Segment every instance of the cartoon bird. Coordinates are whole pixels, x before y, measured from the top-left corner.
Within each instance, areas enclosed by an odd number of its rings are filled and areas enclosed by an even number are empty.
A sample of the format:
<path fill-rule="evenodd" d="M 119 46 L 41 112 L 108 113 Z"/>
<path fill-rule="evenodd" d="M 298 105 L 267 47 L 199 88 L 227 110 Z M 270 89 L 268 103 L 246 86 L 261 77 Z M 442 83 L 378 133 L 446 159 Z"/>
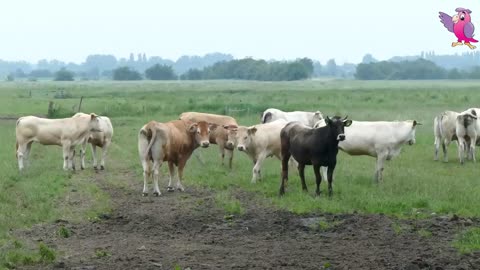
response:
<path fill-rule="evenodd" d="M 452 17 L 445 13 L 439 11 L 439 16 L 440 20 L 447 29 L 449 31 L 454 33 L 457 38 L 457 42 L 452 42 L 452 47 L 465 44 L 467 46 L 472 50 L 476 48 L 476 46 L 472 45 L 471 42 L 477 42 L 479 41 L 473 38 L 474 34 L 474 26 L 471 22 L 471 10 L 460 7 L 454 10 L 458 13 L 452 16 Z"/>

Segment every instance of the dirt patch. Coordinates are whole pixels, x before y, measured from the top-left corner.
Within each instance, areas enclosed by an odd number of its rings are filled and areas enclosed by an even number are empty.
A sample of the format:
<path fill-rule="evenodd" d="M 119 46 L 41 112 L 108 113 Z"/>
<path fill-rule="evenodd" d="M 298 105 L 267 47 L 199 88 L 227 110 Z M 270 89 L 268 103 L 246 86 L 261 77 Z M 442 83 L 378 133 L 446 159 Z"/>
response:
<path fill-rule="evenodd" d="M 480 254 L 461 255 L 450 245 L 455 233 L 470 226 L 480 226 L 480 220 L 440 217 L 419 221 L 405 221 L 393 219 L 382 215 L 360 215 L 356 214 L 334 215 L 329 214 L 301 216 L 257 205 L 249 193 L 239 192 L 234 195 L 242 201 L 246 210 L 244 215 L 226 219 L 223 211 L 215 206 L 214 194 L 210 191 L 190 188 L 184 193 L 165 193 L 158 197 L 141 197 L 141 183 L 126 172 L 124 179 L 132 184 L 121 188 L 102 185 L 111 195 L 114 202 L 114 210 L 112 214 L 101 215 L 99 221 L 74 224 L 62 220 L 55 224 L 35 226 L 31 230 L 18 232 L 19 237 L 33 241 L 42 241 L 58 250 L 60 256 L 55 265 L 35 266 L 29 269 L 172 269 L 177 265 L 182 268 L 199 269 L 328 269 L 416 269 L 475 269 L 480 266 Z M 62 225 L 73 231 L 70 238 L 61 238 L 56 233 Z M 102 184 L 102 173 L 97 178 Z"/>

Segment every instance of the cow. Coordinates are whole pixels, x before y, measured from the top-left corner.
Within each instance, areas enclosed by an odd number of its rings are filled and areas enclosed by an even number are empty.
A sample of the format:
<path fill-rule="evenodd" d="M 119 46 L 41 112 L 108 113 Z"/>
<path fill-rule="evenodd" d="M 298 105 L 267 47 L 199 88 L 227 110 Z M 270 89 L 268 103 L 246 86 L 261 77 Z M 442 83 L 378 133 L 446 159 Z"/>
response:
<path fill-rule="evenodd" d="M 81 117 L 75 117 L 59 119 L 49 119 L 32 116 L 27 116 L 19 118 L 16 123 L 16 155 L 18 162 L 19 170 L 22 171 L 24 167 L 24 161 L 27 161 L 30 151 L 32 143 L 37 142 L 44 145 L 55 145 L 62 146 L 63 150 L 63 158 L 64 162 L 63 167 L 64 170 L 75 169 L 73 159 L 75 152 L 75 146 L 82 143 L 92 132 L 102 132 L 97 114 L 92 113 Z"/>
<path fill-rule="evenodd" d="M 448 156 L 447 152 L 449 144 L 453 141 L 457 141 L 456 130 L 457 117 L 459 114 L 458 112 L 450 111 L 445 111 L 439 115 L 434 118 L 434 135 L 435 139 L 434 146 L 435 144 L 434 160 L 436 161 L 439 159 L 438 156 L 440 145 L 442 145 L 443 155 L 444 153 L 444 159 L 443 157 L 444 162 L 448 162 Z"/>
<path fill-rule="evenodd" d="M 288 122 L 284 120 L 278 120 L 264 124 L 260 124 L 248 127 L 244 126 L 240 126 L 236 129 L 229 130 L 229 138 L 233 138 L 235 141 L 230 143 L 237 145 L 237 149 L 242 152 L 246 153 L 253 162 L 254 166 L 252 172 L 252 177 L 251 182 L 254 183 L 261 178 L 261 168 L 264 161 L 267 157 L 274 156 L 281 160 L 280 137 L 280 131 Z"/>
<path fill-rule="evenodd" d="M 480 113 L 480 109 L 474 108 L 470 108 L 461 113 L 457 116 L 456 127 L 456 133 L 458 141 L 458 147 L 459 151 L 458 154 L 461 164 L 464 164 L 464 159 L 466 153 L 469 158 L 476 162 L 475 153 L 475 146 L 479 138 L 480 140 L 480 123 L 478 117 Z"/>
<path fill-rule="evenodd" d="M 102 153 L 100 165 L 100 169 L 104 171 L 105 165 L 105 159 L 107 154 L 108 148 L 111 143 L 113 135 L 113 127 L 109 118 L 105 116 L 98 116 L 100 128 L 103 132 L 92 132 L 82 143 L 80 152 L 81 164 L 81 170 L 85 169 L 85 159 L 87 143 L 90 143 L 92 151 L 93 163 L 93 168 L 97 171 L 97 167 L 96 148 L 97 146 L 102 148 Z M 81 113 L 77 113 L 72 117 L 81 117 L 87 114 Z"/>
<path fill-rule="evenodd" d="M 180 120 L 174 120 L 166 123 L 160 123 L 155 121 L 151 121 L 142 127 L 138 134 L 138 150 L 143 169 L 144 186 L 143 191 L 144 196 L 148 195 L 147 179 L 152 176 L 152 170 L 153 172 L 154 187 L 153 194 L 157 196 L 161 195 L 158 185 L 160 167 L 164 161 L 168 161 L 169 173 L 170 176 L 167 191 L 175 191 L 172 187 L 172 180 L 175 175 L 175 165 L 178 169 L 178 175 L 176 187 L 179 191 L 184 191 L 184 186 L 180 183 L 183 179 L 183 171 L 187 162 L 194 150 L 200 146 L 206 149 L 209 145 L 209 135 L 211 127 L 206 121 L 196 122 Z"/>
<path fill-rule="evenodd" d="M 234 146 L 228 138 L 228 130 L 234 129 L 238 127 L 237 121 L 233 117 L 222 115 L 194 112 L 183 112 L 178 118 L 182 120 L 187 120 L 195 122 L 204 121 L 213 125 L 217 127 L 210 133 L 209 143 L 213 144 L 217 144 L 219 147 L 220 154 L 222 162 L 222 166 L 224 165 L 225 153 L 226 150 L 229 162 L 229 167 L 231 170 L 232 166 L 233 154 Z"/>
<path fill-rule="evenodd" d="M 327 116 L 325 119 L 326 126 L 313 129 L 305 126 L 297 122 L 292 122 L 288 124 L 282 129 L 280 134 L 282 162 L 282 176 L 279 194 L 282 196 L 285 192 L 285 184 L 288 180 L 288 161 L 291 156 L 298 162 L 298 170 L 300 177 L 303 191 L 307 192 L 307 187 L 305 182 L 304 171 L 306 165 L 313 165 L 313 169 L 316 177 L 316 195 L 320 195 L 320 185 L 322 178 L 320 174 L 320 167 L 323 166 L 327 167 L 328 187 L 328 193 L 330 197 L 333 192 L 332 184 L 333 180 L 333 173 L 337 163 L 338 145 L 340 141 L 344 141 L 346 137 L 344 129 L 351 125 L 352 121 L 338 116 L 331 118 Z"/>
<path fill-rule="evenodd" d="M 366 155 L 376 158 L 376 166 L 374 178 L 375 182 L 383 181 L 383 176 L 384 164 L 386 160 L 390 160 L 394 157 L 400 154 L 401 148 L 404 144 L 413 145 L 416 141 L 415 137 L 416 125 L 422 125 L 415 120 L 409 120 L 405 121 L 353 121 L 351 125 L 345 129 L 346 140 L 339 142 L 339 149 L 348 154 L 353 156 L 360 155 Z"/>
<path fill-rule="evenodd" d="M 266 123 L 274 121 L 280 119 L 282 119 L 288 122 L 297 121 L 307 126 L 312 127 L 320 120 L 324 118 L 320 111 L 313 112 L 297 111 L 290 112 L 286 112 L 273 108 L 269 108 L 262 113 L 261 119 L 261 123 L 265 124 Z"/>

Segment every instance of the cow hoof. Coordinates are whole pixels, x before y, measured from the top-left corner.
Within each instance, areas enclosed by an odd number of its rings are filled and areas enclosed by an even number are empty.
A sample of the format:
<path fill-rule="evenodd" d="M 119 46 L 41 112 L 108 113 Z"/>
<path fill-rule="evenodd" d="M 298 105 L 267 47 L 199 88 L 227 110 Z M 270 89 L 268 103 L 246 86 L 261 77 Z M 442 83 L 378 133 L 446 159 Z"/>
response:
<path fill-rule="evenodd" d="M 82 165 L 81 168 L 81 170 L 84 170 L 85 169 Z"/>
<path fill-rule="evenodd" d="M 156 198 L 157 197 L 161 194 L 158 192 L 153 192 L 153 194 Z"/>
<path fill-rule="evenodd" d="M 104 170 L 105 169 L 103 165 L 101 165 L 100 170 Z"/>
<path fill-rule="evenodd" d="M 93 166 L 94 170 L 97 170 L 97 166 Z"/>
<path fill-rule="evenodd" d="M 184 188 L 177 188 L 178 191 L 184 192 L 185 191 Z"/>
<path fill-rule="evenodd" d="M 173 192 L 176 190 L 172 187 L 167 187 L 167 192 Z"/>
<path fill-rule="evenodd" d="M 144 193 L 146 192 L 142 193 L 142 195 L 143 197 L 147 197 L 148 195 L 148 193 Z"/>

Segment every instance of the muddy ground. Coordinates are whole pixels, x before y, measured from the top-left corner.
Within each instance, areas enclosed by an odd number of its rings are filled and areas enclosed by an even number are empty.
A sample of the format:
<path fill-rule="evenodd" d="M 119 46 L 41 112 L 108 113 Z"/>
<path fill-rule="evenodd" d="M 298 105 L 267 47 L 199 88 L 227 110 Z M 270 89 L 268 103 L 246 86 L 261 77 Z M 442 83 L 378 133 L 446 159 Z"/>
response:
<path fill-rule="evenodd" d="M 322 214 L 301 216 L 259 205 L 251 194 L 240 191 L 236 194 L 246 209 L 245 215 L 226 218 L 223 210 L 216 207 L 213 192 L 207 190 L 188 188 L 186 192 L 163 193 L 160 197 L 141 197 L 141 183 L 126 171 L 125 176 L 130 184 L 122 188 L 115 188 L 105 183 L 101 172 L 95 178 L 112 197 L 114 209 L 110 214 L 100 215 L 100 220 L 76 224 L 61 220 L 53 224 L 35 226 L 31 229 L 17 232 L 18 236 L 29 242 L 42 241 L 57 250 L 57 262 L 51 265 L 36 265 L 25 269 L 173 269 L 177 265 L 184 269 L 326 269 L 403 269 L 480 269 L 480 252 L 468 255 L 460 255 L 451 244 L 456 233 L 470 226 L 480 226 L 480 220 L 445 217 L 437 217 L 420 221 L 397 220 L 383 215 L 368 215 L 352 214 L 340 215 Z M 70 238 L 60 238 L 57 233 L 62 225 L 73 231 Z"/>

